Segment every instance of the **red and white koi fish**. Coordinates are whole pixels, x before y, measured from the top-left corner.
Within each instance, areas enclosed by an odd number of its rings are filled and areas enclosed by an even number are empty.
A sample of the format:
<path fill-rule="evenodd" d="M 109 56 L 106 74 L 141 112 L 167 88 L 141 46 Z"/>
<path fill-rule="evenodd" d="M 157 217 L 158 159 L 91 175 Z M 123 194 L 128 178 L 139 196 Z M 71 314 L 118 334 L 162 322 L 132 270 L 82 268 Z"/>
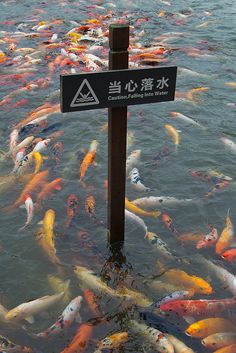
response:
<path fill-rule="evenodd" d="M 217 229 L 213 227 L 214 226 L 210 224 L 208 225 L 210 229 L 210 233 L 206 234 L 205 238 L 204 239 L 199 241 L 196 245 L 196 248 L 199 249 L 211 247 L 215 245 L 218 239 L 218 233 Z"/>
<path fill-rule="evenodd" d="M 160 305 L 161 312 L 170 312 L 182 316 L 193 317 L 204 316 L 208 317 L 217 313 L 217 314 L 233 307 L 235 307 L 236 303 L 236 298 L 231 298 L 229 299 L 205 300 L 180 300 L 174 301 Z"/>
<path fill-rule="evenodd" d="M 28 194 L 26 194 L 23 196 L 27 213 L 27 219 L 25 225 L 21 228 L 19 229 L 21 230 L 28 226 L 32 220 L 33 219 L 34 211 L 34 206 L 33 201 L 30 195 Z"/>
<path fill-rule="evenodd" d="M 81 304 L 83 299 L 80 295 L 71 301 L 64 310 L 56 322 L 50 327 L 44 331 L 35 335 L 38 337 L 46 338 L 50 336 L 59 334 L 60 333 L 65 329 L 66 329 L 71 326 L 71 324 L 75 321 L 73 320 L 78 320 L 79 323 L 81 320 L 79 312 L 81 307 Z"/>
<path fill-rule="evenodd" d="M 192 297 L 193 296 L 195 292 L 194 289 L 191 289 L 187 290 L 182 290 L 176 291 L 165 296 L 161 298 L 153 305 L 154 307 L 159 309 L 161 305 L 166 304 L 170 302 L 173 302 L 177 300 L 180 300 Z"/>

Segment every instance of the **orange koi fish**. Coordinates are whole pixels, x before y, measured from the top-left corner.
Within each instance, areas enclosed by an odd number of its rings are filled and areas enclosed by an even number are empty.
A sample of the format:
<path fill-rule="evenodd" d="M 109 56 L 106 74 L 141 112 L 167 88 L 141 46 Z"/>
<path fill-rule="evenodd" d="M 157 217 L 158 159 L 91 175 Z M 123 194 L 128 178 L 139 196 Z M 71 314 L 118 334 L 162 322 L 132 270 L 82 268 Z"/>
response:
<path fill-rule="evenodd" d="M 69 227 L 71 223 L 71 222 L 77 213 L 78 211 L 78 198 L 73 194 L 72 194 L 68 197 L 67 202 L 67 206 L 66 210 L 67 216 L 66 220 L 65 225 L 66 228 L 70 228 Z"/>
<path fill-rule="evenodd" d="M 89 289 L 85 289 L 83 292 L 83 295 L 91 311 L 95 316 L 95 317 L 99 317 L 101 314 L 99 307 L 99 306 L 96 301 L 96 297 L 94 293 L 90 290 Z"/>
<path fill-rule="evenodd" d="M 41 191 L 38 195 L 37 202 L 40 203 L 50 196 L 53 192 L 55 190 L 60 190 L 62 189 L 61 185 L 63 181 L 63 179 L 61 178 L 57 178 L 52 181 L 44 185 L 44 186 Z"/>
<path fill-rule="evenodd" d="M 107 349 L 112 350 L 116 348 L 119 348 L 122 344 L 126 342 L 128 338 L 128 333 L 126 332 L 117 332 L 103 339 L 98 343 L 98 347 L 94 353 L 101 353 L 103 349 Z"/>
<path fill-rule="evenodd" d="M 80 181 L 82 182 L 86 173 L 86 172 L 90 165 L 92 165 L 94 162 L 95 154 L 97 149 L 98 143 L 96 140 L 93 140 L 90 146 L 89 152 L 86 154 L 80 166 Z"/>
<path fill-rule="evenodd" d="M 236 327 L 229 320 L 222 318 L 217 318 L 219 317 L 215 318 L 210 318 L 198 321 L 189 326 L 185 331 L 185 333 L 189 336 L 199 338 L 204 338 L 212 334 L 219 332 L 226 332 L 230 331 L 231 332 L 235 332 Z"/>
<path fill-rule="evenodd" d="M 12 206 L 10 206 L 9 210 L 11 210 L 17 207 L 23 203 L 25 195 L 30 194 L 41 186 L 45 182 L 47 178 L 49 173 L 48 170 L 37 173 L 37 174 L 34 175 L 27 185 L 25 187 L 18 198 Z"/>
<path fill-rule="evenodd" d="M 224 254 L 223 252 L 221 256 L 225 261 L 229 262 L 236 263 L 236 249 L 234 248 L 232 249 L 230 249 L 224 252 Z"/>
<path fill-rule="evenodd" d="M 177 236 L 179 233 L 176 229 L 173 224 L 173 222 L 169 215 L 167 213 L 163 213 L 162 216 L 162 220 L 164 223 L 167 229 L 175 236 Z"/>
<path fill-rule="evenodd" d="M 178 300 L 167 303 L 161 304 L 160 307 L 161 312 L 170 312 L 182 316 L 194 317 L 199 316 L 210 316 L 216 313 L 219 313 L 235 306 L 236 304 L 236 298 L 229 298 L 231 299 L 208 300 Z"/>
<path fill-rule="evenodd" d="M 234 232 L 233 225 L 230 219 L 229 215 L 229 211 L 228 211 L 226 219 L 226 226 L 223 230 L 217 243 L 216 244 L 216 252 L 217 254 L 221 254 L 226 248 L 230 247 L 234 239 Z"/>
<path fill-rule="evenodd" d="M 94 215 L 95 209 L 96 201 L 94 197 L 95 196 L 90 195 L 92 196 L 88 196 L 85 201 L 85 209 L 87 213 L 91 216 Z"/>
<path fill-rule="evenodd" d="M 95 156 L 96 151 L 94 150 L 95 151 L 91 151 L 87 153 L 82 162 L 80 168 L 80 181 L 82 181 L 84 177 L 89 166 L 93 164 Z"/>
<path fill-rule="evenodd" d="M 77 331 L 72 341 L 69 345 L 69 346 L 64 349 L 61 353 L 83 353 L 85 350 L 87 346 L 89 340 L 92 334 L 93 328 L 93 327 L 91 324 L 87 323 L 83 324 L 82 324 Z"/>

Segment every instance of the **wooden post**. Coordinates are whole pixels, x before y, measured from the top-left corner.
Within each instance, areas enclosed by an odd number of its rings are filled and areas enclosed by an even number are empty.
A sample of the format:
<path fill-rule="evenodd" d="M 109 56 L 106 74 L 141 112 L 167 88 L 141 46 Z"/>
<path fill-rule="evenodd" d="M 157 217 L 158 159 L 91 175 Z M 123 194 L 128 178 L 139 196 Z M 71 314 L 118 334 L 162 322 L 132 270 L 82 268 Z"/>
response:
<path fill-rule="evenodd" d="M 126 172 L 126 147 L 127 125 L 127 106 L 125 107 L 108 108 L 108 113 L 108 242 L 111 244 L 124 241 L 125 215 L 124 211 L 125 207 L 125 194 Z M 128 52 L 127 50 L 129 46 L 129 26 L 121 24 L 112 24 L 109 28 L 109 45 L 110 49 L 109 54 L 109 69 L 113 70 L 128 69 Z"/>

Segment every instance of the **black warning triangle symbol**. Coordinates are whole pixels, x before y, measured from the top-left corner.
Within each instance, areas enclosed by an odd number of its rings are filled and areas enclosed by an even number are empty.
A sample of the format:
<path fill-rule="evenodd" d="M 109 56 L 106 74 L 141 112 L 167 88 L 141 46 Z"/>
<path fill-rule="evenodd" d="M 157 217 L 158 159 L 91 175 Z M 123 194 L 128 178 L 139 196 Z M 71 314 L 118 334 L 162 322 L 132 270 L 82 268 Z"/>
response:
<path fill-rule="evenodd" d="M 99 104 L 99 101 L 97 97 L 87 79 L 84 79 L 81 84 L 79 88 L 70 105 L 70 107 L 76 107 L 88 105 L 92 105 Z"/>

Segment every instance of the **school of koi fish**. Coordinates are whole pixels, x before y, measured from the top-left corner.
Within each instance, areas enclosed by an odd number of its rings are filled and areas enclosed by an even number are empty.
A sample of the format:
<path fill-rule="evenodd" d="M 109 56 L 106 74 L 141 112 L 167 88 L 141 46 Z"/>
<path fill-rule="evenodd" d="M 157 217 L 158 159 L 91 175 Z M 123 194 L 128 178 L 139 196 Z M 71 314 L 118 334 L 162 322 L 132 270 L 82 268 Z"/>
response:
<path fill-rule="evenodd" d="M 232 0 L 222 6 L 211 1 L 197 5 L 192 1 L 175 4 L 173 0 L 109 2 L 102 0 L 77 1 L 73 0 L 33 1 L 2 0 L 1 5 L 0 25 L 0 163 L 1 227 L 0 250 L 0 352 L 51 353 L 151 352 L 170 353 L 236 353 L 236 246 L 233 223 L 236 216 L 235 197 L 236 180 L 232 163 L 236 152 L 236 134 L 233 130 L 236 104 L 236 74 L 232 51 L 236 44 L 226 23 L 234 24 L 231 18 L 235 5 Z M 61 114 L 60 109 L 59 75 L 108 70 L 108 31 L 110 23 L 129 23 L 130 29 L 129 68 L 178 66 L 175 102 L 129 108 L 128 123 L 126 172 L 127 182 L 125 203 L 126 241 L 125 246 L 111 249 L 107 245 L 107 115 L 106 110 Z M 151 92 L 153 83 L 149 80 L 144 89 Z"/>

